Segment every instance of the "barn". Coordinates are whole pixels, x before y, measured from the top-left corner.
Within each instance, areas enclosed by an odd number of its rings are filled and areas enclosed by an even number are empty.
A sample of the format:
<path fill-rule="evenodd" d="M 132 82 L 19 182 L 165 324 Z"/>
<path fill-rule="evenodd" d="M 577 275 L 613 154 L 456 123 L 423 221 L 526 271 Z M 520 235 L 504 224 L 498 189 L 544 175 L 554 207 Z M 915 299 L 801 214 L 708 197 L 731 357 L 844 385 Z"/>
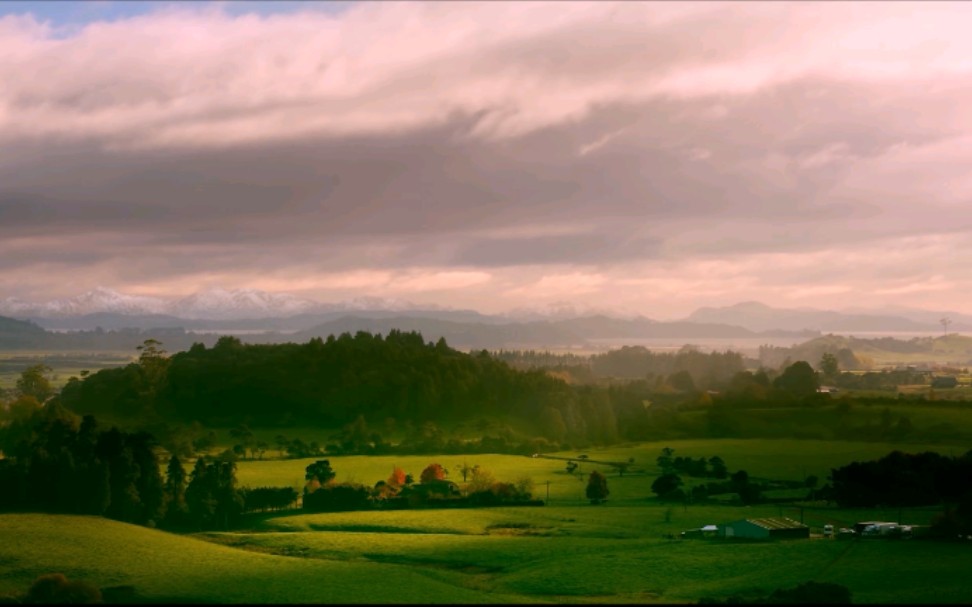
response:
<path fill-rule="evenodd" d="M 810 528 L 799 522 L 784 517 L 782 518 L 758 518 L 746 519 L 721 525 L 722 535 L 727 538 L 768 539 L 805 539 L 810 537 Z"/>

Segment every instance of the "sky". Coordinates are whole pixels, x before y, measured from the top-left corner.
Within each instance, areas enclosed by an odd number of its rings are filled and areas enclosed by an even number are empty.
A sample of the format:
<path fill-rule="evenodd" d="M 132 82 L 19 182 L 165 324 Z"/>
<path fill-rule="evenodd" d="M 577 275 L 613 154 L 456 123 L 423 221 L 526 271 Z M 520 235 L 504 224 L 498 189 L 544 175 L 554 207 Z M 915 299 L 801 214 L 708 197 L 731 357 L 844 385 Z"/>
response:
<path fill-rule="evenodd" d="M 101 285 L 128 294 L 175 298 L 210 288 L 251 288 L 332 302 L 367 295 L 494 313 L 563 304 L 664 318 L 684 317 L 696 308 L 754 300 L 781 307 L 880 310 L 898 306 L 972 313 L 972 35 L 970 2 L 559 2 L 13 2 L 0 2 L 0 296 L 35 301 L 74 296 Z"/>

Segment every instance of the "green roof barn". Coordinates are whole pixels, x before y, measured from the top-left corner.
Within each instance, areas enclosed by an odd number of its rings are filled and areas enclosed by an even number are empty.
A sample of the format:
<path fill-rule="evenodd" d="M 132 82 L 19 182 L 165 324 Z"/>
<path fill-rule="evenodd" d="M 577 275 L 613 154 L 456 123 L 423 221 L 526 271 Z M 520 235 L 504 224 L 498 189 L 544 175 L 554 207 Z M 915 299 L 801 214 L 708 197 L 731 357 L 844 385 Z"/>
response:
<path fill-rule="evenodd" d="M 727 538 L 768 539 L 809 539 L 810 532 L 809 527 L 791 519 L 785 518 L 760 518 L 746 519 L 721 525 L 722 535 Z"/>

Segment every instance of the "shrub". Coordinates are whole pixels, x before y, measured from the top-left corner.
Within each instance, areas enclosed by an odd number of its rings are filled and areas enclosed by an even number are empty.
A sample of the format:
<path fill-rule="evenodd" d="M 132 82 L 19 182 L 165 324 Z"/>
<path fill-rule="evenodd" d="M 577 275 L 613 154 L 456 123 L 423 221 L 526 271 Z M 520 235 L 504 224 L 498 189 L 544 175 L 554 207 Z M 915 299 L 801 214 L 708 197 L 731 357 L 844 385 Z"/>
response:
<path fill-rule="evenodd" d="M 102 602 L 102 596 L 100 590 L 89 582 L 75 580 L 70 582 L 62 573 L 52 573 L 39 576 L 30 587 L 24 599 L 24 604 L 93 604 Z"/>

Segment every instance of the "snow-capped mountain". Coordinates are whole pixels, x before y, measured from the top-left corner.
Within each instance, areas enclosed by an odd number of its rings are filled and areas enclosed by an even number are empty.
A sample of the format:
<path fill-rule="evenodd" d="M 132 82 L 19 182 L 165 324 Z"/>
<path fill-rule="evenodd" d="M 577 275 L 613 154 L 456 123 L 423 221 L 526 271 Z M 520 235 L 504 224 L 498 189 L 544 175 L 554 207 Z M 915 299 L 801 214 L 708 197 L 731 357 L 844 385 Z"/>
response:
<path fill-rule="evenodd" d="M 59 299 L 40 303 L 32 303 L 9 297 L 0 302 L 0 314 L 19 317 L 64 317 L 106 312 L 131 315 L 136 314 L 165 314 L 169 304 L 164 300 L 151 297 L 126 295 L 105 287 L 98 287 L 92 290 L 72 298 Z"/>
<path fill-rule="evenodd" d="M 98 287 L 79 296 L 43 302 L 28 302 L 11 296 L 0 301 L 0 316 L 19 318 L 35 318 L 60 319 L 107 313 L 129 316 L 161 315 L 190 320 L 235 320 L 269 318 L 284 318 L 296 315 L 348 311 L 399 311 L 445 309 L 434 305 L 417 305 L 408 301 L 394 298 L 360 297 L 336 303 L 323 303 L 282 293 L 272 293 L 254 289 L 234 289 L 212 288 L 175 300 L 124 294 L 108 288 Z"/>
<path fill-rule="evenodd" d="M 540 321 L 544 320 L 553 321 L 595 316 L 607 316 L 615 318 L 630 319 L 635 318 L 639 315 L 626 311 L 588 306 L 581 306 L 567 301 L 559 301 L 531 307 L 519 307 L 506 312 L 501 316 L 521 321 Z"/>
<path fill-rule="evenodd" d="M 171 304 L 166 313 L 182 318 L 223 320 L 268 317 L 289 316 L 317 310 L 322 307 L 320 303 L 286 294 L 278 294 L 252 289 L 241 289 L 227 290 L 219 288 L 213 288 L 205 291 L 195 293 Z"/>

